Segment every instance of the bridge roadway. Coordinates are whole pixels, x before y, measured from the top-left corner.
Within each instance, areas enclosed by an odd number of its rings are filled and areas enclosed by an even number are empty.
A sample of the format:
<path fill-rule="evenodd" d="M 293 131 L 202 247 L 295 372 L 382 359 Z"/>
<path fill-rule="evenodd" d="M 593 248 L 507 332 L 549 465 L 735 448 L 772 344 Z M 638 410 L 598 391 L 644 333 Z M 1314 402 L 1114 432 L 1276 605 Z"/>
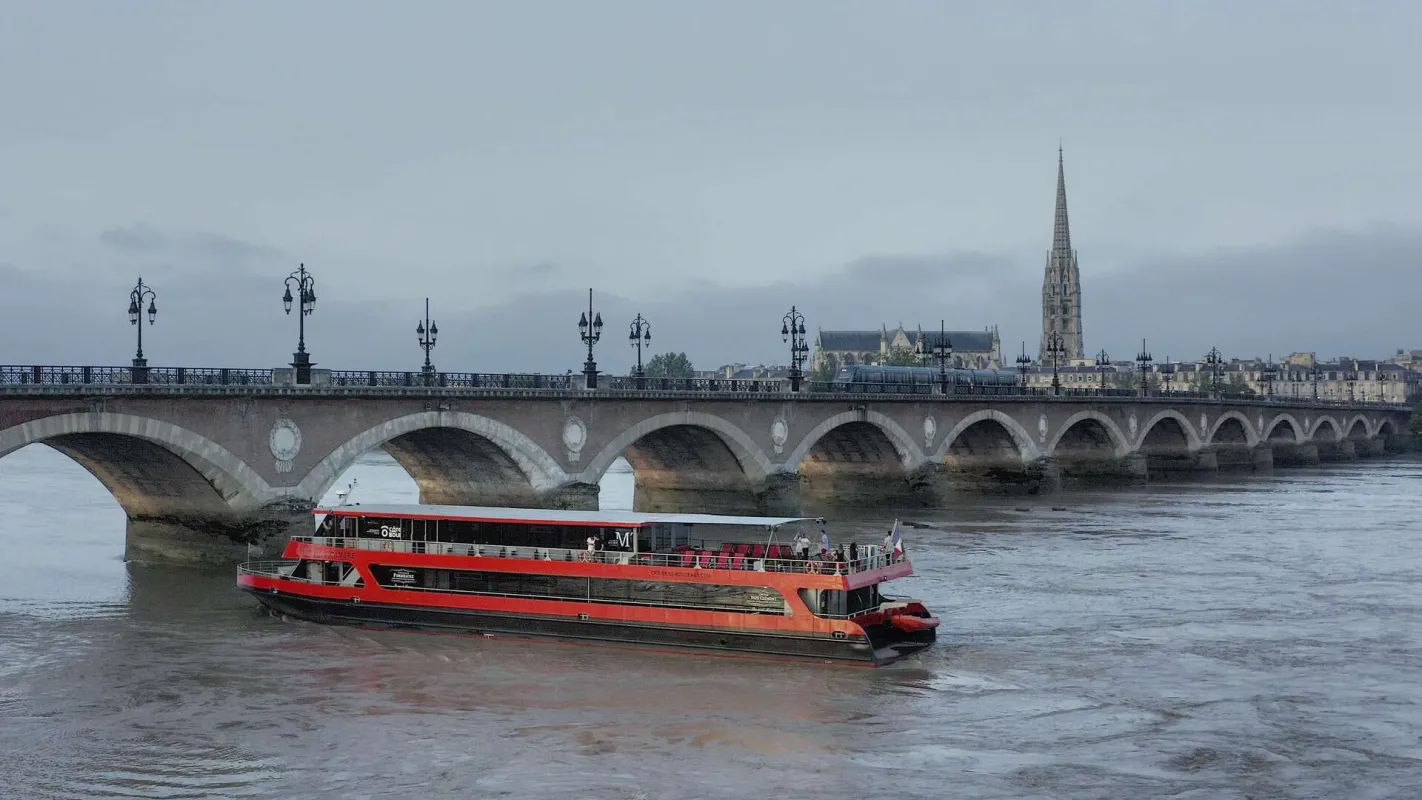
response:
<path fill-rule="evenodd" d="M 127 555 L 138 561 L 227 562 L 247 556 L 249 543 L 270 554 L 291 531 L 309 529 L 309 511 L 361 454 L 386 449 L 416 480 L 424 503 L 597 508 L 599 479 L 620 455 L 635 467 L 635 505 L 639 509 L 791 514 L 832 506 L 932 505 L 949 492 L 1039 492 L 1078 482 L 1140 482 L 1157 475 L 1271 468 L 1368 457 L 1409 448 L 1407 407 L 1371 403 L 1222 399 L 1174 393 L 1168 396 L 1080 393 L 1059 396 L 1013 388 L 1010 394 L 896 394 L 884 390 L 841 394 L 824 385 L 792 394 L 779 382 L 668 382 L 640 390 L 623 378 L 589 392 L 563 376 L 493 376 L 425 388 L 396 373 L 327 373 L 310 385 L 294 385 L 282 370 L 223 370 L 223 380 L 122 382 L 95 368 L 0 368 L 0 457 L 34 442 L 48 444 L 83 465 L 111 491 L 128 515 Z"/>

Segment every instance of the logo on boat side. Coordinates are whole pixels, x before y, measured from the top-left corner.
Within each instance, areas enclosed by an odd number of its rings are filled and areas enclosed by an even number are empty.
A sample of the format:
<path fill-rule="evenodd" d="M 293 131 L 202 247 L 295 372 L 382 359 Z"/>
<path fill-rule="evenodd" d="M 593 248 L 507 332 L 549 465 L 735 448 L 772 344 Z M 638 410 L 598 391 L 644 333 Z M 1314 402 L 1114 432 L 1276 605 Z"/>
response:
<path fill-rule="evenodd" d="M 405 569 L 398 569 L 391 572 L 391 579 L 392 583 L 403 584 L 413 584 L 415 581 L 415 576 L 412 571 Z"/>
<path fill-rule="evenodd" d="M 302 440 L 302 434 L 295 422 L 283 416 L 275 422 L 269 434 L 269 449 L 276 461 L 276 470 L 280 473 L 286 473 L 292 471 L 293 461 L 300 451 Z"/>

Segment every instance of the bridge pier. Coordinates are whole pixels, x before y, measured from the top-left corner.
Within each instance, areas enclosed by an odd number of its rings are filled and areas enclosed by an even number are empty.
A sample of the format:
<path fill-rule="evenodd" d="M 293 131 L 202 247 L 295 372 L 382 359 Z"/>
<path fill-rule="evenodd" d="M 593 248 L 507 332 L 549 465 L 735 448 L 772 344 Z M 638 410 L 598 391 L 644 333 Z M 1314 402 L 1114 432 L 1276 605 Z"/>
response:
<path fill-rule="evenodd" d="M 1273 464 L 1278 467 L 1288 467 L 1311 466 L 1321 463 L 1318 446 L 1313 443 L 1298 443 L 1275 441 L 1271 441 L 1270 445 L 1273 450 Z"/>
<path fill-rule="evenodd" d="M 223 567 L 245 560 L 279 558 L 290 535 L 310 535 L 315 527 L 310 505 L 295 504 L 287 507 L 275 506 L 248 513 L 177 513 L 169 515 L 148 514 L 127 517 L 125 542 L 125 561 L 147 564 Z"/>
<path fill-rule="evenodd" d="M 1212 444 L 1220 471 L 1271 471 L 1274 465 L 1273 450 L 1271 444 L 1263 443 L 1252 446 L 1240 443 Z"/>
<path fill-rule="evenodd" d="M 1201 473 L 1213 473 L 1219 470 L 1217 453 L 1206 446 L 1193 451 L 1183 448 L 1162 449 L 1154 448 L 1142 451 L 1147 461 L 1147 472 L 1150 478 L 1193 475 Z"/>
<path fill-rule="evenodd" d="M 1060 480 L 1060 473 L 1055 463 L 1046 458 L 1024 463 L 1019 457 L 960 456 L 950 453 L 941 463 L 933 464 L 921 471 L 922 490 L 929 505 L 935 505 L 952 495 L 976 494 L 995 495 L 1016 495 L 1035 494 L 1056 489 Z"/>
<path fill-rule="evenodd" d="M 1355 449 L 1360 457 L 1371 457 L 1382 456 L 1386 454 L 1385 442 L 1380 438 L 1373 437 L 1368 439 L 1354 440 Z"/>
<path fill-rule="evenodd" d="M 1389 435 L 1385 437 L 1384 445 L 1386 452 L 1393 453 L 1401 453 L 1406 452 L 1411 449 L 1411 437 L 1405 433 L 1400 435 Z"/>
<path fill-rule="evenodd" d="M 755 496 L 759 513 L 768 516 L 797 516 L 801 514 L 802 501 L 801 496 L 801 478 L 797 472 L 778 472 L 769 474 L 755 491 Z"/>
<path fill-rule="evenodd" d="M 1064 488 L 1082 488 L 1106 485 L 1137 485 L 1146 483 L 1149 475 L 1148 460 L 1145 454 L 1137 452 L 1118 457 L 1095 457 L 1073 454 L 1067 457 L 1058 457 L 1054 459 L 1060 475 L 1060 485 Z"/>
<path fill-rule="evenodd" d="M 1336 441 L 1316 441 L 1320 462 L 1349 462 L 1357 460 L 1357 454 L 1351 440 L 1344 439 Z"/>

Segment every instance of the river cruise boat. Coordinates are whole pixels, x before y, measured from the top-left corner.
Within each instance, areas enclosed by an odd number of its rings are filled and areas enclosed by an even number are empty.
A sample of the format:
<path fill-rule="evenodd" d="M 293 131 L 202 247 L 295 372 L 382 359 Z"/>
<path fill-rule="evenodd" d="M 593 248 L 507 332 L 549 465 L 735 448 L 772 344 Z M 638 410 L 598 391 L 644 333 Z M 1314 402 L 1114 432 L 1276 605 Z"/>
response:
<path fill-rule="evenodd" d="M 820 553 L 822 519 L 420 505 L 354 505 L 318 509 L 314 536 L 293 536 L 280 560 L 241 564 L 236 583 L 275 613 L 315 622 L 422 627 L 497 635 L 541 636 L 777 656 L 804 657 L 883 665 L 931 646 L 939 623 L 918 600 L 890 598 L 879 591 L 882 583 L 913 574 L 895 527 L 891 541 L 855 546 L 854 558 L 796 557 L 786 536 L 816 542 L 811 549 Z"/>

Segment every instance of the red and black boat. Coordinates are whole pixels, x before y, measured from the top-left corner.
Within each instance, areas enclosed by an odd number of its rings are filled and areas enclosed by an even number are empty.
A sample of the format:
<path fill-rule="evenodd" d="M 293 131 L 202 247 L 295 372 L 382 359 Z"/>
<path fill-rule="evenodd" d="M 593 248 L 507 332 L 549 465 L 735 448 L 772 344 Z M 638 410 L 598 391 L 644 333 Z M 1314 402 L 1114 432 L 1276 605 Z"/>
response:
<path fill-rule="evenodd" d="M 316 622 L 408 626 L 499 634 L 545 636 L 886 664 L 932 645 L 938 623 L 921 602 L 881 595 L 881 583 L 913 574 L 895 529 L 892 541 L 855 547 L 846 557 L 798 556 L 789 543 L 774 541 L 783 527 L 823 523 L 816 519 L 414 505 L 349 505 L 315 510 L 320 521 L 313 535 L 292 537 L 280 561 L 252 562 L 240 566 L 236 583 L 274 612 Z"/>

